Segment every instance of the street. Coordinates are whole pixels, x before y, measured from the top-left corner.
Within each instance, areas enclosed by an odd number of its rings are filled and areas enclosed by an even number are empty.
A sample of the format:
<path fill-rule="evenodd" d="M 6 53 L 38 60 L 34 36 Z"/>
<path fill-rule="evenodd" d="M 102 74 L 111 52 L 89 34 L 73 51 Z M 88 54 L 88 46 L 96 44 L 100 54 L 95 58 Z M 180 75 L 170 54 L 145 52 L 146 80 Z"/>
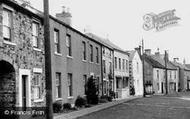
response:
<path fill-rule="evenodd" d="M 185 95 L 171 96 L 156 96 L 148 97 L 137 99 L 130 101 L 124 103 L 101 111 L 97 112 L 78 118 L 79 119 L 189 119 L 190 117 L 190 97 L 189 93 Z"/>

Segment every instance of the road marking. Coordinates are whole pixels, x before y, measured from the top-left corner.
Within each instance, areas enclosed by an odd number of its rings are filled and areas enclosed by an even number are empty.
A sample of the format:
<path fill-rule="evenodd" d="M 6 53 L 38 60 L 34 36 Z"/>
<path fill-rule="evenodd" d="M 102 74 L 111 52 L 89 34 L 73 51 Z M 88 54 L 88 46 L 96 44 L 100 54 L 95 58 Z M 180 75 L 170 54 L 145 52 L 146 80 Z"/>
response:
<path fill-rule="evenodd" d="M 190 107 L 174 106 L 169 106 L 163 105 L 159 105 L 155 104 L 157 105 L 153 104 L 149 104 L 135 103 L 123 103 L 123 104 L 128 105 L 132 105 L 136 106 L 134 105 L 139 106 L 150 106 L 155 107 L 168 108 L 172 110 L 183 109 L 190 109 Z"/>

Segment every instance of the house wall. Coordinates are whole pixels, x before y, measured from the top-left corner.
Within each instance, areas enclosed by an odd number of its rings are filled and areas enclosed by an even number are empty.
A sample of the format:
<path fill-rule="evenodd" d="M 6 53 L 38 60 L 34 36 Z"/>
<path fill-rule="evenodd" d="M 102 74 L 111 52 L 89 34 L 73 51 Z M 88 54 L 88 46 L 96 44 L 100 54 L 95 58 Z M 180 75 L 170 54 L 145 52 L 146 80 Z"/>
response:
<path fill-rule="evenodd" d="M 112 92 L 114 88 L 113 75 L 114 70 L 113 67 L 113 59 L 114 55 L 113 53 L 113 49 L 109 48 L 105 46 L 102 46 L 102 62 L 103 63 L 103 61 L 105 61 L 105 71 L 104 73 L 104 68 L 103 64 L 102 65 L 103 78 L 102 76 L 103 84 L 103 89 L 102 91 L 103 95 L 109 95 L 109 91 L 111 88 Z M 111 72 L 110 69 L 110 62 L 111 64 Z"/>
<path fill-rule="evenodd" d="M 132 61 L 132 71 L 133 73 L 132 74 L 134 82 L 135 94 L 136 95 L 143 95 L 143 89 L 144 91 L 143 86 L 143 69 L 142 62 L 138 54 L 136 53 L 138 52 L 136 52 Z M 138 71 L 137 68 L 137 63 L 139 65 L 138 67 Z"/>
<path fill-rule="evenodd" d="M 129 56 L 125 53 L 124 53 L 114 50 L 114 58 L 117 58 L 117 64 L 114 60 L 114 92 L 117 92 L 119 98 L 125 98 L 129 96 Z M 128 86 L 124 87 L 123 88 L 124 83 L 123 85 L 123 80 L 127 80 L 127 82 Z M 121 60 L 121 69 L 119 69 L 119 57 Z M 117 85 L 121 85 L 119 87 L 121 88 L 117 88 L 116 84 Z M 124 69 L 123 66 L 123 58 L 124 60 Z M 115 65 L 116 64 L 118 65 Z M 117 81 L 118 80 L 120 81 Z M 118 83 L 120 84 L 117 84 Z"/>
<path fill-rule="evenodd" d="M 178 87 L 179 75 L 179 71 L 177 70 L 167 70 L 168 78 L 168 92 L 170 93 L 178 91 Z"/>
<path fill-rule="evenodd" d="M 153 89 L 156 95 L 157 94 L 161 94 L 165 93 L 165 70 L 163 69 L 157 68 L 153 68 Z"/>
<path fill-rule="evenodd" d="M 19 71 L 24 70 L 28 70 L 28 76 L 29 78 L 27 79 L 29 84 L 27 88 L 30 89 L 31 93 L 32 94 L 27 97 L 27 101 L 29 99 L 30 104 L 26 106 L 45 106 L 45 77 L 44 73 L 45 69 L 44 58 L 44 47 L 43 42 L 44 44 L 43 31 L 43 27 L 40 19 L 26 12 L 19 9 L 14 6 L 9 6 L 8 4 L 4 4 L 4 0 L 0 5 L 0 60 L 3 60 L 10 63 L 14 67 L 15 71 L 15 75 L 16 81 L 14 85 L 17 85 L 15 86 L 16 98 L 16 106 L 21 106 L 22 99 L 21 94 L 22 88 L 21 84 L 22 80 L 20 76 L 22 72 Z M 3 8 L 6 8 L 12 11 L 12 21 L 11 38 L 11 42 L 9 42 L 5 41 L 3 37 L 3 32 L 2 23 L 3 15 L 2 17 Z M 33 48 L 32 43 L 32 22 L 35 18 L 39 23 L 39 36 L 38 36 L 40 44 L 40 48 L 37 50 Z M 42 95 L 42 100 L 34 100 L 33 95 L 34 82 L 33 78 L 34 79 L 36 75 L 41 79 L 41 86 L 42 90 L 40 93 L 41 97 Z M 40 72 L 36 72 L 39 74 L 33 74 L 37 71 L 34 69 L 40 69 Z"/>
<path fill-rule="evenodd" d="M 190 89 L 190 85 L 187 83 L 190 82 L 190 71 L 189 70 L 185 70 L 184 73 L 184 81 L 182 85 L 183 85 L 183 89 L 186 90 L 188 89 L 188 84 Z"/>
<path fill-rule="evenodd" d="M 83 75 L 87 75 L 88 79 L 92 74 L 95 78 L 99 77 L 99 84 L 100 86 L 101 73 L 101 45 L 85 37 L 71 29 L 51 19 L 51 37 L 52 57 L 52 78 L 54 83 L 52 84 L 53 86 L 54 96 L 54 101 L 58 100 L 62 100 L 65 104 L 67 102 L 73 104 L 74 104 L 77 97 L 78 96 L 84 96 L 85 94 L 84 85 L 85 85 L 83 77 Z M 57 55 L 57 54 L 54 53 L 54 48 L 53 31 L 55 27 L 59 31 L 60 35 L 60 39 L 61 53 Z M 61 98 L 57 99 L 55 97 L 55 73 L 60 71 L 61 75 Z M 67 56 L 66 38 L 66 34 L 69 34 L 71 37 L 71 44 L 72 54 L 71 56 Z M 68 94 L 68 73 L 72 73 L 72 88 L 73 96 L 69 97 Z M 82 44 L 83 40 L 86 44 L 86 60 L 84 62 L 82 52 L 83 54 L 83 48 Z M 90 62 L 90 45 L 94 46 L 93 47 L 93 62 Z M 99 63 L 96 63 L 95 55 L 96 53 L 96 47 L 98 48 L 99 52 Z"/>

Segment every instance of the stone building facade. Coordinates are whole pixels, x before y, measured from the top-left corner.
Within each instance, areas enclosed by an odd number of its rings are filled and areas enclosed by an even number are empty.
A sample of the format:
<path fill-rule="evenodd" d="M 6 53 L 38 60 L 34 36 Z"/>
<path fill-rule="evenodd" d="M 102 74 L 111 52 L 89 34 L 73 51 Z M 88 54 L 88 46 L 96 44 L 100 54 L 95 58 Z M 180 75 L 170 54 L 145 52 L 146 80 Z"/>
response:
<path fill-rule="evenodd" d="M 42 19 L 37 15 L 27 10 L 23 7 L 14 2 L 7 0 L 0 3 L 0 69 L 0 78 L 1 76 L 0 85 L 0 98 L 1 106 L 15 107 L 26 107 L 41 106 L 45 106 L 45 93 L 44 58 L 44 47 L 43 42 L 44 44 L 43 32 Z"/>

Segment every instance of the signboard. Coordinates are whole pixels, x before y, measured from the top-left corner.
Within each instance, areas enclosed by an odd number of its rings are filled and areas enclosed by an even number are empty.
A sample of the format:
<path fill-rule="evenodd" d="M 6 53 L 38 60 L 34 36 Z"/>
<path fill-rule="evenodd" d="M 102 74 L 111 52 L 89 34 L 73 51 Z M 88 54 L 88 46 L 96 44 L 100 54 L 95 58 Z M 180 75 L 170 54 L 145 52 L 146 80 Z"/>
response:
<path fill-rule="evenodd" d="M 174 12 L 176 11 L 174 8 L 173 10 L 169 10 L 161 13 L 157 15 L 158 14 L 150 13 L 143 16 L 144 21 L 145 21 L 143 25 L 143 29 L 147 31 L 155 28 L 157 32 L 158 31 L 159 31 L 164 28 L 168 26 L 170 26 L 174 24 L 176 24 L 179 22 L 177 21 L 181 19 L 180 18 L 176 16 Z"/>

